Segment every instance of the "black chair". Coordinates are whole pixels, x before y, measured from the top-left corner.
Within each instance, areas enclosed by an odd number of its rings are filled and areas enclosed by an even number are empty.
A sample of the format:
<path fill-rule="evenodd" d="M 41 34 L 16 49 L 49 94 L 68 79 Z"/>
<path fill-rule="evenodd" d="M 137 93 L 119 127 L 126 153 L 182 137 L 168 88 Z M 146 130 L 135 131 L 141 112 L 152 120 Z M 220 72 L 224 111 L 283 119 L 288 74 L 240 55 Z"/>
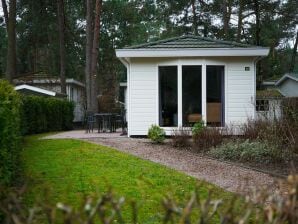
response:
<path fill-rule="evenodd" d="M 87 113 L 86 120 L 86 132 L 89 133 L 92 131 L 93 133 L 94 127 L 94 126 L 96 122 L 95 115 L 94 117 L 93 113 Z"/>

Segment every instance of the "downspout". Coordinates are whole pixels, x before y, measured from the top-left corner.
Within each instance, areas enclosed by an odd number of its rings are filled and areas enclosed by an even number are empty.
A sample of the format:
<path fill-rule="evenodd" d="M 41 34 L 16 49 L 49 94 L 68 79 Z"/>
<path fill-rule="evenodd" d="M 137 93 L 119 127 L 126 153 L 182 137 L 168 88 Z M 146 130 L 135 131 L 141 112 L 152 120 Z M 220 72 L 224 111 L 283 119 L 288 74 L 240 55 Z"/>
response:
<path fill-rule="evenodd" d="M 119 59 L 122 63 L 127 69 L 127 115 L 126 119 L 127 123 L 127 136 L 130 137 L 130 130 L 129 126 L 130 120 L 130 65 L 129 61 L 125 58 L 121 58 L 121 56 Z"/>

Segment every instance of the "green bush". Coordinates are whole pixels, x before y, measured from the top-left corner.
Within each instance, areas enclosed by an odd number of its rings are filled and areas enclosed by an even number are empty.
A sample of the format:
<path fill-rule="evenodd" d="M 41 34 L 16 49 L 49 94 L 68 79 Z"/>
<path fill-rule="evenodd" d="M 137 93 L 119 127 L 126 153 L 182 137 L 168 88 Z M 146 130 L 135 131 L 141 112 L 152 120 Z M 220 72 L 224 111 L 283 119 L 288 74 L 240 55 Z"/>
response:
<path fill-rule="evenodd" d="M 195 123 L 193 127 L 192 128 L 192 135 L 194 136 L 200 134 L 206 127 L 204 126 L 204 122 L 202 121 Z"/>
<path fill-rule="evenodd" d="M 162 143 L 165 139 L 165 131 L 157 125 L 153 125 L 149 128 L 148 133 L 148 137 L 152 142 L 157 143 Z"/>
<path fill-rule="evenodd" d="M 6 81 L 0 79 L 0 185 L 10 185 L 14 179 L 16 173 L 20 148 L 20 141 L 21 137 L 20 132 L 20 106 L 21 104 L 20 97 L 11 85 Z"/>
<path fill-rule="evenodd" d="M 251 141 L 248 140 L 244 141 L 232 141 L 222 145 L 216 148 L 212 148 L 209 153 L 212 156 L 216 158 L 227 160 L 246 162 L 263 163 L 270 163 L 285 160 L 284 152 L 280 150 L 274 146 L 269 144 L 265 142 L 255 141 Z"/>
<path fill-rule="evenodd" d="M 36 96 L 23 96 L 22 101 L 22 132 L 24 135 L 29 134 L 33 134 L 45 132 L 54 131 L 68 130 L 72 128 L 73 115 L 73 111 L 74 107 L 73 103 L 66 100 L 51 98 L 42 97 Z"/>

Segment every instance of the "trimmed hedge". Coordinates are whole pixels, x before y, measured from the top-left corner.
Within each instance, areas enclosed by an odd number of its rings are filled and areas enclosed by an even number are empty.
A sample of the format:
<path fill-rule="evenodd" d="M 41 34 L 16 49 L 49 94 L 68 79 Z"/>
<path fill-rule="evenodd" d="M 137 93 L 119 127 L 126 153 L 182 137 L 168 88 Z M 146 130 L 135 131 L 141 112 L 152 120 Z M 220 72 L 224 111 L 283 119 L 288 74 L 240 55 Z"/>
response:
<path fill-rule="evenodd" d="M 37 96 L 22 96 L 22 113 L 21 117 L 22 123 L 22 135 L 34 134 L 52 131 L 70 130 L 72 127 L 73 116 L 74 104 L 70 101 L 52 98 L 49 98 Z"/>
<path fill-rule="evenodd" d="M 20 141 L 21 137 L 20 128 L 20 114 L 21 100 L 19 95 L 14 89 L 8 82 L 4 80 L 0 80 L 0 185 L 11 185 L 16 173 L 20 148 Z"/>

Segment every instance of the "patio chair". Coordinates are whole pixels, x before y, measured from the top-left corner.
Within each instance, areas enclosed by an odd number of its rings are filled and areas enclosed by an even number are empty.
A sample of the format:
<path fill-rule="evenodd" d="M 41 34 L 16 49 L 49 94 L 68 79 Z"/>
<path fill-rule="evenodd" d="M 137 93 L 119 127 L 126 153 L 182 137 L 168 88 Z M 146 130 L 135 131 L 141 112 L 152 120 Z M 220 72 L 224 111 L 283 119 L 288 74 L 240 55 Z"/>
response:
<path fill-rule="evenodd" d="M 86 120 L 86 133 L 90 133 L 92 131 L 93 133 L 94 127 L 94 126 L 96 122 L 95 115 L 94 117 L 93 113 L 87 113 Z"/>

